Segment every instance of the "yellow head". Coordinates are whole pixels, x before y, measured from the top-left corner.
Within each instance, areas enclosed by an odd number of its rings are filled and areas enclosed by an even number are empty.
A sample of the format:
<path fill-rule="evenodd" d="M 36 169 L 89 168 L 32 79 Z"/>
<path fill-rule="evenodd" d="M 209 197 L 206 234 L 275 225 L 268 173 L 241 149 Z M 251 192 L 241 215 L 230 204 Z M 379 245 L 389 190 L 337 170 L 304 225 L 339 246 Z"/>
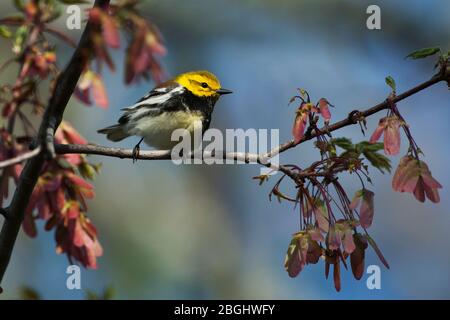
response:
<path fill-rule="evenodd" d="M 191 72 L 187 72 L 179 75 L 173 80 L 191 92 L 195 95 L 201 97 L 206 97 L 217 96 L 224 94 L 232 93 L 232 91 L 225 89 L 221 88 L 220 83 L 216 76 L 211 73 L 207 71 L 195 71 Z"/>

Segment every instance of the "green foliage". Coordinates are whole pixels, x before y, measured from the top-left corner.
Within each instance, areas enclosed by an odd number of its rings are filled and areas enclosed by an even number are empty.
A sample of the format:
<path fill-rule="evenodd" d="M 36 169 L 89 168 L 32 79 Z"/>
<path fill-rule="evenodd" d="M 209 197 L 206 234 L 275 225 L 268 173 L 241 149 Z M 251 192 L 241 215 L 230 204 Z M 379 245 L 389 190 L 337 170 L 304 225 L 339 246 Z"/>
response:
<path fill-rule="evenodd" d="M 10 38 L 12 36 L 12 32 L 5 26 L 0 25 L 0 36 L 4 37 L 5 38 Z"/>
<path fill-rule="evenodd" d="M 330 141 L 330 143 L 343 149 L 348 151 L 348 150 L 352 149 L 354 145 L 353 145 L 351 140 L 348 138 L 342 137 L 338 137 L 340 138 L 335 138 Z"/>
<path fill-rule="evenodd" d="M 396 91 L 396 83 L 394 79 L 390 76 L 387 76 L 385 79 L 386 84 L 394 91 Z"/>
<path fill-rule="evenodd" d="M 80 173 L 84 178 L 92 180 L 96 177 L 94 176 L 99 173 L 101 168 L 101 164 L 92 164 L 85 162 L 80 165 L 79 168 L 78 167 Z"/>
<path fill-rule="evenodd" d="M 14 38 L 13 52 L 17 54 L 19 54 L 22 50 L 23 45 L 28 34 L 29 30 L 28 26 L 24 25 L 21 25 L 16 31 Z"/>
<path fill-rule="evenodd" d="M 441 51 L 439 47 L 429 47 L 431 48 L 426 48 L 415 51 L 406 56 L 405 58 L 418 59 L 422 59 L 426 57 L 431 56 Z"/>
<path fill-rule="evenodd" d="M 22 11 L 26 8 L 25 7 L 23 0 L 14 0 L 13 2 L 16 9 L 20 11 Z"/>
<path fill-rule="evenodd" d="M 384 149 L 384 143 L 371 143 L 367 141 L 363 141 L 356 144 L 353 144 L 351 140 L 344 137 L 330 139 L 330 143 L 333 147 L 336 146 L 346 150 L 339 156 L 344 157 L 357 159 L 363 156 L 369 161 L 371 165 L 379 170 L 383 173 L 385 173 L 385 171 L 390 172 L 391 168 L 390 159 L 378 152 Z"/>

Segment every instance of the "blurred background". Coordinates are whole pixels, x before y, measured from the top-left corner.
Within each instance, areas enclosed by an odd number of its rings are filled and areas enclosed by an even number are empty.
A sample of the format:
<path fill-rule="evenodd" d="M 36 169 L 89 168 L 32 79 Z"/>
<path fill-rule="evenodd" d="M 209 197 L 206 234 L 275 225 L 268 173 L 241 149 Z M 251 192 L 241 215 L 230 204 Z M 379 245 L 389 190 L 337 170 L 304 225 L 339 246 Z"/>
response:
<path fill-rule="evenodd" d="M 366 265 L 376 264 L 381 266 L 381 290 L 367 290 L 366 275 L 359 281 L 354 280 L 350 271 L 343 271 L 342 292 L 336 293 L 331 279 L 325 280 L 323 263 L 309 266 L 296 278 L 290 279 L 282 266 L 291 234 L 298 230 L 298 212 L 288 203 L 269 202 L 267 195 L 272 184 L 259 185 L 251 178 L 260 173 L 257 165 L 176 166 L 168 161 L 133 161 L 91 156 L 92 161 L 103 163 L 102 172 L 95 181 L 96 197 L 89 204 L 89 216 L 97 227 L 104 252 L 95 271 L 82 270 L 81 288 L 99 292 L 111 285 L 120 299 L 450 299 L 450 235 L 449 150 L 448 146 L 450 106 L 447 86 L 442 83 L 402 101 L 399 106 L 434 175 L 444 186 L 439 204 L 419 203 L 409 194 L 394 193 L 391 188 L 391 177 L 372 170 L 373 190 L 375 194 L 375 216 L 371 232 L 390 264 L 391 270 L 385 270 L 371 249 L 367 250 Z M 429 78 L 433 73 L 433 58 L 419 61 L 405 60 L 407 54 L 422 47 L 441 46 L 445 51 L 450 49 L 450 2 L 445 0 L 388 1 L 238 0 L 219 1 L 201 0 L 152 0 L 141 3 L 142 12 L 160 27 L 169 50 L 162 62 L 170 75 L 197 69 L 208 69 L 220 78 L 223 86 L 233 90 L 235 94 L 223 97 L 216 108 L 211 126 L 223 130 L 230 128 L 279 128 L 281 142 L 290 139 L 295 107 L 286 105 L 297 87 L 307 88 L 313 100 L 325 97 L 337 107 L 332 110 L 332 121 L 341 119 L 354 109 L 364 109 L 384 100 L 390 90 L 383 80 L 389 74 L 397 80 L 397 91 L 401 92 Z M 44 299 L 83 299 L 85 290 L 66 290 L 66 269 L 69 264 L 65 256 L 56 255 L 53 234 L 44 232 L 41 224 L 38 239 L 31 239 L 21 233 L 3 284 L 7 289 L 0 299 L 18 298 L 20 286 L 26 285 L 37 289 Z M 134 102 L 154 85 L 151 81 L 127 87 L 123 83 L 123 73 L 121 67 L 116 72 L 104 74 L 111 105 L 106 111 L 96 107 L 87 107 L 72 99 L 65 115 L 88 140 L 99 144 L 112 145 L 95 131 L 116 121 L 120 109 Z M 281 162 L 305 165 L 317 159 L 319 153 L 309 144 L 304 144 L 282 155 Z M 381 30 L 366 29 L 366 7 L 374 3 L 381 7 Z M 357 125 L 334 133 L 358 141 L 365 139 Z M 351 196 L 359 187 L 355 176 L 344 180 L 348 192 Z M 1 41 L 0 54 L 2 62 L 10 55 L 10 47 Z M 3 17 L 15 11 L 7 0 L 0 7 Z M 368 120 L 368 134 L 372 133 L 382 113 Z M 58 43 L 58 53 L 67 59 L 72 50 Z M 117 66 L 122 66 L 123 52 L 117 49 L 113 54 Z M 118 144 L 127 148 L 134 147 L 138 139 L 131 138 Z M 3 73 L 0 82 L 11 81 L 7 73 Z M 400 156 L 392 158 L 393 168 L 397 166 Z M 79 31 L 69 33 L 73 39 L 79 38 Z M 64 14 L 58 23 L 64 31 Z M 408 147 L 403 139 L 402 154 Z"/>

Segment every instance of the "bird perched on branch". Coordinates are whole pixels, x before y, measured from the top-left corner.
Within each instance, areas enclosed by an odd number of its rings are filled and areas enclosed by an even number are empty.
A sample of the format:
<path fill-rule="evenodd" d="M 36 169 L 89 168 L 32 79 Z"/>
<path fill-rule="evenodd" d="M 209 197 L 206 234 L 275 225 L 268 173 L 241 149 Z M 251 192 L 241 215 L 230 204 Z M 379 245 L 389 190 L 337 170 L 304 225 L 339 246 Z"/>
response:
<path fill-rule="evenodd" d="M 171 149 L 178 141 L 171 141 L 172 132 L 176 129 L 186 129 L 193 133 L 195 122 L 201 121 L 203 132 L 209 128 L 215 104 L 221 95 L 232 93 L 232 91 L 222 88 L 216 76 L 207 71 L 195 71 L 181 74 L 174 78 L 156 87 L 133 105 L 122 109 L 124 113 L 119 119 L 117 124 L 98 130 L 98 133 L 106 134 L 107 139 L 115 142 L 120 141 L 130 136 L 138 136 L 142 137 L 133 150 L 133 157 L 137 158 L 142 141 L 155 148 L 164 150 Z"/>

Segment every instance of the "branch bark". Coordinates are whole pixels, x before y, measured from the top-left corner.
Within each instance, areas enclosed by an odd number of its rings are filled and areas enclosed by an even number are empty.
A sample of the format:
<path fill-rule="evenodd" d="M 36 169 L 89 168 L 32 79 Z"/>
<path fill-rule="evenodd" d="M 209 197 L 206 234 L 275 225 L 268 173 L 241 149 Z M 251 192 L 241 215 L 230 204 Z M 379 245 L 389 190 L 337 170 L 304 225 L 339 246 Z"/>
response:
<path fill-rule="evenodd" d="M 40 147 L 40 152 L 27 162 L 20 176 L 18 184 L 12 199 L 10 205 L 7 209 L 7 216 L 0 232 L 0 283 L 1 283 L 9 262 L 20 227 L 24 217 L 24 213 L 30 199 L 32 192 L 40 174 L 43 165 L 49 153 L 53 151 L 53 144 L 48 151 L 49 137 L 49 132 L 52 134 L 51 141 L 55 131 L 61 122 L 65 108 L 73 92 L 89 56 L 89 49 L 90 43 L 89 34 L 91 26 L 89 21 L 84 30 L 77 47 L 64 71 L 58 77 L 56 86 L 50 99 L 42 119 L 38 133 L 37 142 Z M 110 0 L 95 0 L 94 7 L 102 7 L 108 4 Z"/>
<path fill-rule="evenodd" d="M 394 97 L 391 101 L 386 100 L 372 107 L 362 111 L 355 110 L 350 113 L 347 118 L 322 128 L 317 132 L 313 131 L 311 134 L 305 136 L 297 143 L 291 140 L 276 147 L 264 154 L 241 153 L 235 152 L 223 153 L 223 159 L 231 159 L 243 161 L 247 163 L 258 163 L 268 166 L 265 162 L 269 159 L 296 146 L 327 132 L 332 132 L 350 125 L 356 124 L 361 117 L 367 117 L 381 111 L 389 108 L 390 103 L 396 103 L 437 83 L 443 81 L 448 81 L 450 73 L 440 73 L 428 80 Z M 55 144 L 55 152 L 58 154 L 68 154 L 72 153 L 79 154 L 90 154 L 121 158 L 133 158 L 133 150 L 120 148 L 102 146 L 93 144 L 79 145 L 81 144 Z M 137 159 L 146 160 L 171 160 L 171 152 L 167 150 L 152 150 L 150 151 L 141 151 Z M 208 157 L 212 156 L 210 153 L 203 156 Z"/>
<path fill-rule="evenodd" d="M 5 160 L 0 162 L 0 169 L 17 164 L 34 157 L 34 156 L 38 155 L 41 151 L 41 147 L 39 145 L 38 147 L 32 150 L 22 154 L 16 157 Z"/>
<path fill-rule="evenodd" d="M 316 137 L 327 130 L 331 132 L 342 128 L 357 123 L 359 117 L 367 117 L 381 111 L 389 108 L 389 102 L 386 98 L 386 100 L 376 105 L 361 112 L 357 110 L 351 112 L 347 118 L 332 124 L 325 128 L 326 127 L 320 129 L 321 132 L 314 132 L 309 135 L 305 135 L 297 144 L 293 139 L 276 147 L 265 155 L 270 158 L 278 154 Z M 450 72 L 444 68 L 442 72 L 434 76 L 430 79 L 396 96 L 391 101 L 392 103 L 396 103 L 433 85 L 442 81 L 450 81 Z"/>

